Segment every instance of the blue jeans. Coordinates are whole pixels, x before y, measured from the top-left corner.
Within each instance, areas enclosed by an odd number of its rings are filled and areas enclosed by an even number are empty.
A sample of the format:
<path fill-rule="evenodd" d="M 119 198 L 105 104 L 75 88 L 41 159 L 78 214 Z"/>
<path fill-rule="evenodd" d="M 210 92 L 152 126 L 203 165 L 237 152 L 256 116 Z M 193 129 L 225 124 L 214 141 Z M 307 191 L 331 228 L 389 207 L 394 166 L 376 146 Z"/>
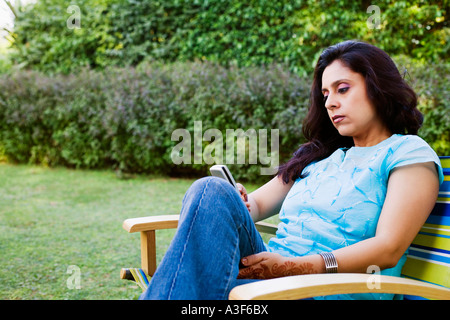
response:
<path fill-rule="evenodd" d="M 234 286 L 247 282 L 236 279 L 239 271 L 239 263 L 241 258 L 249 255 L 258 253 L 266 250 L 264 243 L 253 222 L 246 206 L 234 188 L 223 179 L 212 177 L 207 177 L 196 181 L 188 190 L 183 200 L 178 229 L 168 250 L 150 282 L 149 288 L 141 295 L 140 299 L 157 299 L 161 300 L 172 299 L 178 300 L 189 299 L 193 300 L 198 299 L 210 300 L 227 299 L 229 293 Z"/>

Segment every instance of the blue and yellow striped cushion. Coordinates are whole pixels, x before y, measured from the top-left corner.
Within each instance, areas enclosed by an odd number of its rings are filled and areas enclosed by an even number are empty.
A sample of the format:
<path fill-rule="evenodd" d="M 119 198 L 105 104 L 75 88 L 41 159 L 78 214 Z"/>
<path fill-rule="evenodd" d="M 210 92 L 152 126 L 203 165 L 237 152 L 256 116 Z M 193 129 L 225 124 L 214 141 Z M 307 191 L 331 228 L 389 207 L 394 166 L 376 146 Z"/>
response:
<path fill-rule="evenodd" d="M 150 275 L 149 277 L 141 268 L 130 268 L 129 270 L 131 273 L 134 279 L 134 280 L 142 290 L 144 293 L 148 287 L 150 279 Z"/>
<path fill-rule="evenodd" d="M 410 247 L 406 263 L 402 271 L 402 276 L 410 278 L 425 281 L 446 287 L 450 287 L 450 157 L 440 157 L 444 173 L 444 181 L 440 188 L 438 198 L 435 206 L 429 217 Z M 405 296 L 405 299 L 417 299 L 417 297 Z"/>

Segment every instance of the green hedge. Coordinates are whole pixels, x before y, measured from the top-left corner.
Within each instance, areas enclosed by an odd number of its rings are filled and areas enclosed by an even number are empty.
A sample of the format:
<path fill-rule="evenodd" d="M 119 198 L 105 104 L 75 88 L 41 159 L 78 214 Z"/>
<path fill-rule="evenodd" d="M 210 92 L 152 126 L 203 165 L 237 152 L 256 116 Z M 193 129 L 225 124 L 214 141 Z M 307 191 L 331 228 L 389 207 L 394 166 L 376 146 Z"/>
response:
<path fill-rule="evenodd" d="M 306 105 L 309 87 L 308 82 L 276 66 L 266 68 L 226 69 L 218 65 L 207 63 L 177 63 L 169 65 L 155 64 L 143 65 L 136 69 L 109 69 L 102 72 L 86 70 L 76 75 L 65 76 L 61 75 L 49 77 L 35 71 L 19 71 L 0 78 L 0 85 L 3 89 L 0 95 L 0 150 L 11 161 L 25 163 L 41 163 L 53 166 L 61 165 L 82 168 L 113 168 L 125 172 L 138 172 L 172 174 L 205 174 L 208 166 L 204 163 L 195 165 L 173 165 L 170 152 L 178 142 L 171 140 L 171 133 L 178 128 L 185 128 L 193 132 L 194 121 L 202 121 L 203 131 L 213 127 L 225 133 L 225 129 L 274 128 L 279 129 L 283 145 L 297 145 Z M 238 166 L 242 170 L 235 173 L 239 179 L 244 176 L 246 166 Z M 255 168 L 251 168 L 250 177 L 259 171 Z"/>
<path fill-rule="evenodd" d="M 418 60 L 434 62 L 449 56 L 449 13 L 444 1 L 415 1 L 403 0 L 371 1 L 263 0 L 169 0 L 159 1 L 137 0 L 79 0 L 73 3 L 63 0 L 40 0 L 36 4 L 17 10 L 17 18 L 15 23 L 12 62 L 16 64 L 46 72 L 73 72 L 81 67 L 102 68 L 109 66 L 135 66 L 145 60 L 155 60 L 167 62 L 205 60 L 226 65 L 233 62 L 240 66 L 270 65 L 274 63 L 283 64 L 292 71 L 304 75 L 311 72 L 318 55 L 323 49 L 342 40 L 355 39 L 363 40 L 376 45 L 392 55 L 404 54 Z M 66 12 L 70 4 L 78 6 L 80 13 L 80 29 L 67 28 L 67 21 L 73 21 L 73 12 Z M 379 29 L 369 28 L 367 22 L 376 22 L 376 11 L 368 10 L 370 5 L 378 5 L 380 17 Z"/>
<path fill-rule="evenodd" d="M 113 168 L 121 172 L 152 173 L 175 175 L 205 175 L 209 166 L 204 161 L 200 164 L 174 165 L 170 154 L 179 141 L 171 141 L 172 132 L 178 128 L 186 128 L 193 138 L 194 121 L 202 121 L 202 134 L 209 128 L 219 129 L 225 137 L 226 129 L 278 129 L 280 138 L 280 161 L 286 160 L 302 141 L 301 124 L 307 109 L 311 77 L 300 77 L 276 65 L 268 67 L 225 68 L 217 64 L 196 62 L 184 63 L 179 62 L 172 64 L 143 64 L 136 68 L 112 68 L 102 71 L 85 70 L 77 74 L 48 76 L 35 71 L 16 71 L 0 77 L 0 155 L 14 162 L 85 168 Z M 435 149 L 441 155 L 450 155 L 450 114 L 447 102 L 450 98 L 447 88 L 450 73 L 448 62 L 430 66 L 410 65 L 409 59 L 400 59 L 401 63 L 408 68 L 408 73 L 419 96 L 420 109 L 425 113 L 425 123 L 420 133 Z M 259 180 L 260 165 L 247 164 L 241 165 L 230 165 L 237 179 Z M 211 142 L 203 141 L 203 148 Z"/>

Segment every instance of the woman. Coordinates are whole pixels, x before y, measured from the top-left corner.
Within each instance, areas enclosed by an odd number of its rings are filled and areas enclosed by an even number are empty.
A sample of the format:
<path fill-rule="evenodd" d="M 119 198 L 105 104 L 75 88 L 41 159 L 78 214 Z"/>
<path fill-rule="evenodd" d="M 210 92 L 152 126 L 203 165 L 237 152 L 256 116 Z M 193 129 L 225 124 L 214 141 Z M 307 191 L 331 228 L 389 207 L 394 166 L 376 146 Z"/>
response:
<path fill-rule="evenodd" d="M 142 299 L 226 299 L 231 288 L 252 279 L 266 279 L 299 274 L 334 272 L 366 272 L 369 266 L 377 265 L 383 274 L 399 276 L 404 263 L 407 249 L 433 208 L 443 176 L 438 157 L 430 147 L 416 135 L 422 123 L 422 116 L 416 107 L 416 95 L 401 77 L 395 65 L 385 52 L 371 45 L 359 42 L 347 41 L 328 48 L 321 54 L 315 69 L 310 106 L 303 131 L 309 142 L 301 146 L 287 163 L 281 166 L 276 177 L 249 195 L 241 184 L 241 197 L 223 180 L 211 177 L 201 179 L 195 182 L 184 197 L 178 231 Z M 264 244 L 253 223 L 279 213 L 281 222 L 276 237 Z M 393 295 L 381 294 L 358 294 L 318 298 L 364 299 L 390 299 Z"/>

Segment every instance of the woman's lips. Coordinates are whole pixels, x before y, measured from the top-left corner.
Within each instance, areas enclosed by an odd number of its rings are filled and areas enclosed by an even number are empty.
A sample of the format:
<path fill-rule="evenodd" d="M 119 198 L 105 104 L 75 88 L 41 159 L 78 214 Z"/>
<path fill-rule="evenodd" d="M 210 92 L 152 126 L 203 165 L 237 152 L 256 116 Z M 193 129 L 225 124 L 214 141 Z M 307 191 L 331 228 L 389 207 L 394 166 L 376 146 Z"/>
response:
<path fill-rule="evenodd" d="M 345 116 L 340 115 L 336 115 L 332 117 L 332 120 L 334 123 L 338 123 L 344 120 Z"/>

